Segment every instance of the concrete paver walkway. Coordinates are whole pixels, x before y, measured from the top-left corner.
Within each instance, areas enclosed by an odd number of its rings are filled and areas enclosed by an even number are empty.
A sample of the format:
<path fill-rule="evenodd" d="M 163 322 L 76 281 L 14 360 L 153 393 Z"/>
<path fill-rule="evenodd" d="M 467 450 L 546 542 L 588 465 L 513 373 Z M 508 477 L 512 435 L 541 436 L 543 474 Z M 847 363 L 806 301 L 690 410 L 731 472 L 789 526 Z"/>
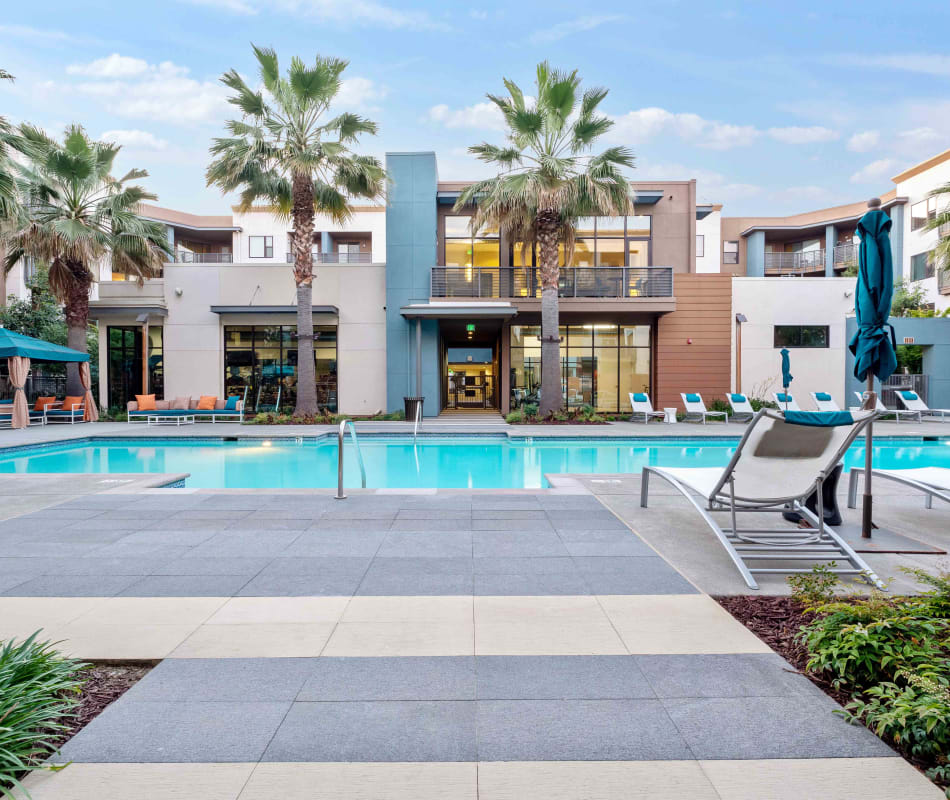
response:
<path fill-rule="evenodd" d="M 317 493 L 224 493 L 167 490 L 83 497 L 0 523 L 0 576 L 8 576 L 0 598 L 0 639 L 44 627 L 77 657 L 166 659 L 64 747 L 61 759 L 74 762 L 60 772 L 29 777 L 34 800 L 322 798 L 430 799 L 689 798 L 939 798 L 939 791 L 863 727 L 850 726 L 833 713 L 835 704 L 682 576 L 589 494 L 546 492 L 355 495 L 342 504 Z"/>

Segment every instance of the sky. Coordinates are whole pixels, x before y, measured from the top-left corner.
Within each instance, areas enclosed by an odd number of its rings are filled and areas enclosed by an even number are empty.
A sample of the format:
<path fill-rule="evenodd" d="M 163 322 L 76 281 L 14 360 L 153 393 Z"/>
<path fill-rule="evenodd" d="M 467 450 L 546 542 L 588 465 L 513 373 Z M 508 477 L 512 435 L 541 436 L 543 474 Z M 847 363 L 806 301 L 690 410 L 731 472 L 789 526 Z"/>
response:
<path fill-rule="evenodd" d="M 227 213 L 231 199 L 204 185 L 209 143 L 237 113 L 218 79 L 230 67 L 256 83 L 251 43 L 273 47 L 286 65 L 292 57 L 334 56 L 349 60 L 337 108 L 354 111 L 379 123 L 379 135 L 364 139 L 358 150 L 381 157 L 388 151 L 436 151 L 442 181 L 487 177 L 492 170 L 471 157 L 466 148 L 482 141 L 503 143 L 501 119 L 484 95 L 503 91 L 502 78 L 514 79 L 528 95 L 538 61 L 577 71 L 585 86 L 603 86 L 610 91 L 601 107 L 616 123 L 603 142 L 630 146 L 638 159 L 631 180 L 697 179 L 700 201 L 724 203 L 724 215 L 781 215 L 863 200 L 893 188 L 890 178 L 904 168 L 950 147 L 950 56 L 946 48 L 950 2 L 836 2 L 602 2 L 587 5 L 559 0 L 460 4 L 395 0 L 164 0 L 160 2 L 45 2 L 8 4 L 0 20 L 0 67 L 16 76 L 15 84 L 0 83 L 0 113 L 15 122 L 30 121 L 57 135 L 70 123 L 81 123 L 91 135 L 123 144 L 116 170 L 142 166 L 151 174 L 144 182 L 162 205 L 194 213 Z"/>

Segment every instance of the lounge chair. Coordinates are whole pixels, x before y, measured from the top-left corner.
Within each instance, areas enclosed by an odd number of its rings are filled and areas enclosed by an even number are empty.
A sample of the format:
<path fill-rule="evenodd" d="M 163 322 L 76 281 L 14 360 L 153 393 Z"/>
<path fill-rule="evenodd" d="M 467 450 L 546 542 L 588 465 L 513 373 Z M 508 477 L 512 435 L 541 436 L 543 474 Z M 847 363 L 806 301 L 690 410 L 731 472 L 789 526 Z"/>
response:
<path fill-rule="evenodd" d="M 723 411 L 708 411 L 700 394 L 696 393 L 681 393 L 681 397 L 686 411 L 686 420 L 699 417 L 705 426 L 707 417 L 722 417 L 724 422 L 728 422 L 728 413 Z"/>
<path fill-rule="evenodd" d="M 938 417 L 942 423 L 950 416 L 950 409 L 932 409 L 921 399 L 918 394 L 912 391 L 897 391 L 898 398 L 908 411 L 918 412 L 919 418 L 925 416 Z"/>
<path fill-rule="evenodd" d="M 643 422 L 648 423 L 651 418 L 665 419 L 665 412 L 654 410 L 648 394 L 644 393 L 636 393 L 630 392 L 628 395 L 632 410 L 631 421 L 636 421 L 636 417 L 641 414 L 643 415 Z"/>
<path fill-rule="evenodd" d="M 0 428 L 8 427 L 12 427 L 12 403 L 0 403 Z M 46 417 L 44 411 L 38 411 L 30 408 L 29 413 L 29 426 L 46 424 Z"/>
<path fill-rule="evenodd" d="M 688 499 L 714 533 L 751 589 L 758 589 L 753 573 L 782 574 L 810 572 L 814 562 L 843 562 L 848 566 L 834 567 L 834 573 L 860 575 L 881 589 L 884 585 L 855 551 L 824 523 L 823 485 L 852 443 L 878 413 L 871 411 L 824 413 L 811 412 L 781 412 L 762 408 L 754 417 L 726 468 L 643 468 L 641 480 L 641 506 L 647 508 L 651 475 L 663 478 Z M 812 528 L 785 527 L 780 529 L 738 528 L 737 515 L 749 512 L 795 512 L 810 523 Z M 729 512 L 731 527 L 721 527 L 709 512 Z M 805 501 L 816 492 L 816 514 L 809 510 Z"/>
<path fill-rule="evenodd" d="M 773 393 L 774 400 L 782 411 L 802 411 L 791 394 L 788 394 L 779 392 L 777 393 Z"/>
<path fill-rule="evenodd" d="M 933 497 L 950 503 L 950 468 L 936 467 L 925 467 L 894 470 L 872 469 L 873 479 L 887 479 L 919 490 L 925 494 L 925 507 L 931 509 Z M 848 508 L 856 508 L 858 479 L 864 475 L 864 470 L 860 468 L 852 468 L 850 472 L 848 498 Z"/>
<path fill-rule="evenodd" d="M 747 396 L 739 393 L 727 393 L 726 398 L 732 410 L 732 420 L 735 422 L 741 421 L 746 422 L 751 420 L 754 416 L 755 412 Z"/>
<path fill-rule="evenodd" d="M 841 411 L 840 407 L 829 393 L 817 392 L 809 392 L 818 411 L 820 412 Z"/>
<path fill-rule="evenodd" d="M 84 402 L 82 398 L 74 397 L 67 397 L 62 401 L 45 405 L 45 416 L 47 424 L 60 423 L 69 424 L 73 424 L 85 422 L 84 415 Z"/>
<path fill-rule="evenodd" d="M 920 421 L 920 412 L 916 411 L 909 411 L 901 409 L 888 409 L 882 402 L 880 394 L 878 392 L 876 403 L 876 410 L 882 414 L 894 415 L 899 423 L 903 415 Z M 863 404 L 864 400 L 862 392 L 856 391 L 854 392 L 859 404 L 858 409 Z"/>

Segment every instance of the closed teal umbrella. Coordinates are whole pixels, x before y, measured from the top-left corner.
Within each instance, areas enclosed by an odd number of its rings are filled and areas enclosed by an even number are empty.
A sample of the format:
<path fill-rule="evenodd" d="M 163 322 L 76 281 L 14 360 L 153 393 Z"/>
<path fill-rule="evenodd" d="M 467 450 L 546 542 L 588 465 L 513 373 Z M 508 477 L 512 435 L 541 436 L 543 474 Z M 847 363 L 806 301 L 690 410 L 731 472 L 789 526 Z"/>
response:
<path fill-rule="evenodd" d="M 854 376 L 861 380 L 867 380 L 867 397 L 863 407 L 873 409 L 877 407 L 873 381 L 875 376 L 883 383 L 896 369 L 897 362 L 893 328 L 888 322 L 893 292 L 893 267 L 889 235 L 892 221 L 880 208 L 881 202 L 877 197 L 868 202 L 869 211 L 858 222 L 857 231 L 860 238 L 859 253 L 859 270 L 855 299 L 855 309 L 858 328 L 848 346 L 855 358 Z M 873 440 L 872 425 L 868 424 L 866 436 L 865 471 L 862 525 L 862 538 L 871 538 L 872 511 L 871 477 Z"/>
<path fill-rule="evenodd" d="M 789 392 L 788 391 L 793 378 L 790 372 L 790 354 L 788 349 L 783 348 L 780 352 L 781 356 L 782 381 L 784 397 L 787 411 Z"/>

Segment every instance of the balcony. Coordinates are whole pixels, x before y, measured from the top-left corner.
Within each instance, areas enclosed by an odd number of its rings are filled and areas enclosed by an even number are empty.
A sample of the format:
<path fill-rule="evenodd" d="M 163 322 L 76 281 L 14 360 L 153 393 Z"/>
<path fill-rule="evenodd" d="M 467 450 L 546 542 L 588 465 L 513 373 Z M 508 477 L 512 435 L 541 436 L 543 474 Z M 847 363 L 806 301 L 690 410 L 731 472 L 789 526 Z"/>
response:
<path fill-rule="evenodd" d="M 673 269 L 667 266 L 650 267 L 621 267 L 561 268 L 559 279 L 559 296 L 563 298 L 591 298 L 614 299 L 639 298 L 673 298 Z M 432 271 L 430 296 L 434 298 L 499 298 L 524 299 L 541 297 L 540 269 L 533 267 L 434 267 Z"/>
<path fill-rule="evenodd" d="M 312 262 L 314 265 L 321 264 L 368 264 L 373 263 L 371 252 L 330 252 L 328 253 L 312 253 Z M 294 258 L 292 253 L 286 253 L 286 262 L 290 264 L 294 263 Z"/>
<path fill-rule="evenodd" d="M 853 265 L 857 266 L 859 257 L 859 245 L 854 243 L 837 244 L 834 249 L 834 264 L 835 268 L 845 269 Z"/>
<path fill-rule="evenodd" d="M 791 276 L 820 275 L 825 273 L 825 249 L 797 252 L 765 252 L 765 276 Z"/>
<path fill-rule="evenodd" d="M 230 252 L 197 252 L 177 250 L 174 254 L 172 263 L 185 264 L 210 264 L 233 263 L 233 254 Z"/>

